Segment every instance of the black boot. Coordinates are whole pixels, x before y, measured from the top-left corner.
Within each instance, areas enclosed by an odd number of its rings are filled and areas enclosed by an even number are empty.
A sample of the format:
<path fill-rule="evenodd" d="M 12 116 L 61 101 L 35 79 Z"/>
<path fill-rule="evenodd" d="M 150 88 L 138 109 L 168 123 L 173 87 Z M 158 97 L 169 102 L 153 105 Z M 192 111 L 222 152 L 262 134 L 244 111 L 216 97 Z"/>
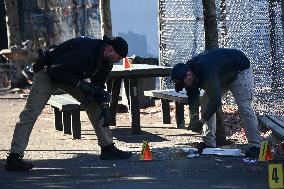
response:
<path fill-rule="evenodd" d="M 208 145 L 203 142 L 201 142 L 197 144 L 197 146 L 198 152 L 201 157 L 202 154 L 204 149 L 207 148 L 214 148 Z"/>
<path fill-rule="evenodd" d="M 259 157 L 260 149 L 260 148 L 256 146 L 253 146 L 249 148 L 245 153 L 245 157 L 255 158 Z"/>
<path fill-rule="evenodd" d="M 130 152 L 125 152 L 118 149 L 113 145 L 115 144 L 111 144 L 111 145 L 101 147 L 101 151 L 100 158 L 102 160 L 112 160 L 127 159 L 132 156 L 132 153 Z"/>
<path fill-rule="evenodd" d="M 7 158 L 6 164 L 5 166 L 5 170 L 8 171 L 27 171 L 33 168 L 33 164 L 29 163 L 26 162 L 22 160 L 22 158 L 19 154 L 15 153 L 11 153 Z"/>

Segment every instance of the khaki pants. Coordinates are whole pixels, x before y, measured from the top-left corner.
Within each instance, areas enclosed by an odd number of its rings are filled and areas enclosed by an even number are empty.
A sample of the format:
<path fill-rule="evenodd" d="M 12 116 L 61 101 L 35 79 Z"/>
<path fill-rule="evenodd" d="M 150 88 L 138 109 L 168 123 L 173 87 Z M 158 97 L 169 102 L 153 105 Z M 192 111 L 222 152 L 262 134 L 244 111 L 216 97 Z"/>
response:
<path fill-rule="evenodd" d="M 33 85 L 25 106 L 19 117 L 19 120 L 16 124 L 12 141 L 10 153 L 17 153 L 21 156 L 24 156 L 24 151 L 27 147 L 30 135 L 32 131 L 34 125 L 38 117 L 41 113 L 50 97 L 56 89 L 60 88 L 67 92 L 75 98 L 80 102 L 83 100 L 84 94 L 80 90 L 76 88 L 72 88 L 66 85 L 59 85 L 58 83 L 51 81 L 47 73 L 40 71 L 34 75 L 35 77 Z M 113 143 L 113 138 L 109 127 L 102 127 L 103 121 L 104 120 L 100 120 L 100 109 L 97 103 L 93 102 L 88 106 L 86 111 L 92 125 L 96 133 L 98 140 L 98 144 L 101 146 L 105 146 L 109 145 Z"/>
<path fill-rule="evenodd" d="M 229 83 L 229 85 L 222 88 L 222 95 L 224 96 L 229 89 L 232 92 L 239 110 L 241 119 L 242 119 L 246 136 L 251 147 L 252 146 L 259 146 L 261 139 L 260 133 L 258 129 L 258 122 L 254 111 L 251 105 L 253 98 L 253 73 L 252 68 L 250 68 L 239 72 L 238 77 L 235 81 Z M 205 133 L 203 137 L 202 137 L 205 144 L 210 145 L 208 146 L 216 147 L 215 135 L 216 131 L 216 114 L 214 114 L 209 120 L 207 124 L 205 124 Z M 203 113 L 207 105 L 208 101 L 208 97 L 205 92 L 204 98 L 202 98 L 201 103 L 201 112 Z"/>

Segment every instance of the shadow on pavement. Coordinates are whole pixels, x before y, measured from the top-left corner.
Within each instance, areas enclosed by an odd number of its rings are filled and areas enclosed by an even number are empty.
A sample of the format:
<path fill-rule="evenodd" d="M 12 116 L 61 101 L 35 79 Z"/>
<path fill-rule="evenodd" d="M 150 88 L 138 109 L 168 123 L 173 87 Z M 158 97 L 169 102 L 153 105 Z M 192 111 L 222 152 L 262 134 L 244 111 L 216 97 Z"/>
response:
<path fill-rule="evenodd" d="M 129 143 L 143 143 L 143 141 L 158 142 L 169 141 L 163 137 L 160 136 L 156 134 L 152 134 L 152 133 L 141 130 L 141 134 L 137 135 L 132 135 L 131 132 L 131 128 L 127 128 L 117 127 L 116 128 L 112 128 L 112 133 L 115 138 L 117 138 L 117 140 Z"/>
<path fill-rule="evenodd" d="M 210 188 L 257 189 L 268 188 L 267 166 L 263 164 L 244 164 L 241 157 L 212 157 L 184 158 L 168 160 L 158 160 L 146 161 L 139 161 L 139 154 L 135 154 L 130 160 L 108 161 L 103 161 L 96 155 L 85 153 L 73 153 L 74 157 L 67 159 L 57 159 L 33 160 L 35 167 L 32 171 L 26 172 L 4 172 L 5 159 L 0 160 L 0 189 L 21 188 L 35 189 L 42 188 L 115 188 L 115 189 L 140 188 L 154 189 L 159 188 L 167 189 L 180 188 Z"/>

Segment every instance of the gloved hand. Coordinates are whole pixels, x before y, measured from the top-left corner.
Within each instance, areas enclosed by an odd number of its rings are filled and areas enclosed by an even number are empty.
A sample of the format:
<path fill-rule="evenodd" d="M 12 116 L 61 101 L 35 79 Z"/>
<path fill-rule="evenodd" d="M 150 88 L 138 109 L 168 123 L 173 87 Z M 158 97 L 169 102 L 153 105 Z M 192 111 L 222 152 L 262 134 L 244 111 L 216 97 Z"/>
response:
<path fill-rule="evenodd" d="M 92 84 L 87 82 L 81 81 L 80 81 L 77 87 L 77 88 L 81 90 L 81 92 L 85 94 L 86 95 L 92 94 L 93 92 L 93 88 L 94 88 Z"/>
<path fill-rule="evenodd" d="M 101 111 L 100 118 L 101 120 L 103 117 L 104 125 L 103 123 L 102 127 L 109 127 L 110 123 L 110 111 L 109 107 L 107 103 L 104 103 L 104 104 L 99 107 L 101 107 Z"/>
<path fill-rule="evenodd" d="M 200 120 L 199 119 L 199 117 L 198 113 L 194 113 L 196 114 L 191 115 L 190 119 L 190 123 L 193 122 Z"/>
<path fill-rule="evenodd" d="M 85 81 L 80 81 L 77 87 L 79 89 L 85 94 L 85 96 L 82 102 L 82 104 L 85 108 L 86 107 L 91 103 L 95 101 L 98 104 L 106 103 L 110 102 L 110 97 L 108 92 L 107 92 L 103 89 L 97 86 L 92 83 L 84 82 Z"/>
<path fill-rule="evenodd" d="M 194 132 L 200 133 L 201 132 L 203 128 L 204 122 L 203 122 L 200 120 L 199 119 L 197 114 L 194 114 L 190 119 L 190 124 L 189 122 L 188 130 L 190 130 Z"/>

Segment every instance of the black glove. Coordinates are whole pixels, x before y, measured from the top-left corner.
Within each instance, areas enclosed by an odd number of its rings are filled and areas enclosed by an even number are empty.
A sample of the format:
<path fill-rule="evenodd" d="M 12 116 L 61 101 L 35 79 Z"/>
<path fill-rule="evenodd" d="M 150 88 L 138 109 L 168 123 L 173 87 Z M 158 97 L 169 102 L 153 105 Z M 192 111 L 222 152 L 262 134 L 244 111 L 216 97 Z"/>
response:
<path fill-rule="evenodd" d="M 200 121 L 197 114 L 195 114 L 191 117 L 190 122 L 188 128 L 188 130 L 190 130 L 194 132 L 200 133 L 202 131 L 204 123 Z"/>
<path fill-rule="evenodd" d="M 104 125 L 103 123 L 102 127 L 109 127 L 110 123 L 110 110 L 108 104 L 104 104 L 102 105 L 101 106 L 101 110 L 100 119 L 102 119 L 103 117 Z"/>
<path fill-rule="evenodd" d="M 89 95 L 93 93 L 93 90 L 94 86 L 90 83 L 82 81 L 80 81 L 78 86 L 76 87 L 81 90 L 81 92 L 85 94 L 85 95 Z"/>
<path fill-rule="evenodd" d="M 199 119 L 199 117 L 198 113 L 194 113 L 196 114 L 191 115 L 190 119 L 190 123 L 193 122 L 200 120 Z"/>
<path fill-rule="evenodd" d="M 109 93 L 108 93 L 103 89 L 91 83 L 85 82 L 80 81 L 77 87 L 79 89 L 85 94 L 85 96 L 82 102 L 82 105 L 86 107 L 91 103 L 94 101 L 98 104 L 101 105 L 101 104 L 110 102 L 110 98 Z"/>

